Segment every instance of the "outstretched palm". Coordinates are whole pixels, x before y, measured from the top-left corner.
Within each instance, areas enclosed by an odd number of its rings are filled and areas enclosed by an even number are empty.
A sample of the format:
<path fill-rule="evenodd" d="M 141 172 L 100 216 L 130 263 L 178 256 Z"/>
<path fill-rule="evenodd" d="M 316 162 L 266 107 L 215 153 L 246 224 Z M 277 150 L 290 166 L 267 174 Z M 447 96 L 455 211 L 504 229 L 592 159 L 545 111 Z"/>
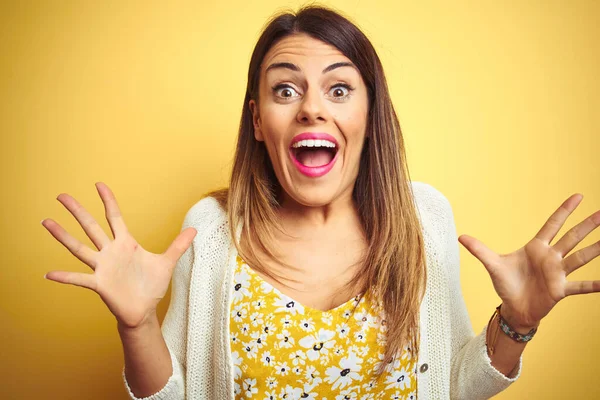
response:
<path fill-rule="evenodd" d="M 510 254 L 498 255 L 478 240 L 468 235 L 461 235 L 458 240 L 468 251 L 480 260 L 487 269 L 497 293 L 502 300 L 502 314 L 516 330 L 522 330 L 537 326 L 542 318 L 561 300 L 570 295 L 600 292 L 600 280 L 592 281 L 567 281 L 567 275 L 586 264 L 600 254 L 600 241 L 578 251 L 564 258 L 569 252 L 600 224 L 600 211 L 596 212 L 574 227 L 553 245 L 550 244 L 569 216 L 579 204 L 584 196 L 576 194 L 570 197 L 555 211 L 537 234 L 524 246 Z"/>
<path fill-rule="evenodd" d="M 91 289 L 99 295 L 122 326 L 133 328 L 141 325 L 154 313 L 159 302 L 165 295 L 176 263 L 190 245 L 197 232 L 194 228 L 189 228 L 180 233 L 164 254 L 154 254 L 147 251 L 131 236 L 125 224 L 113 193 L 104 183 L 97 183 L 97 189 L 106 209 L 106 216 L 115 240 L 110 239 L 90 214 L 72 197 L 67 194 L 60 194 L 57 199 L 72 213 L 99 251 L 94 251 L 74 238 L 57 223 L 49 218 L 41 222 L 49 232 L 75 256 L 95 271 L 91 274 L 62 271 L 52 271 L 46 274 L 47 279 L 62 283 L 75 285 Z"/>

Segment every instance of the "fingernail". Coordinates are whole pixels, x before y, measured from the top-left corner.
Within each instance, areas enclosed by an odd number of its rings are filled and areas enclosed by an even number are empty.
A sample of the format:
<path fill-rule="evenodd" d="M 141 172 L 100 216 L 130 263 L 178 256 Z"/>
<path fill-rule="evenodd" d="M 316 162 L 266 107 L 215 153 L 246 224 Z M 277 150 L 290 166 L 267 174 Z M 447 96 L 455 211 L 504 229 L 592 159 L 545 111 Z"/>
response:
<path fill-rule="evenodd" d="M 46 273 L 44 276 L 44 279 L 48 279 L 46 278 L 47 274 Z"/>
<path fill-rule="evenodd" d="M 45 219 L 43 219 L 39 222 L 43 225 L 43 223 Z"/>

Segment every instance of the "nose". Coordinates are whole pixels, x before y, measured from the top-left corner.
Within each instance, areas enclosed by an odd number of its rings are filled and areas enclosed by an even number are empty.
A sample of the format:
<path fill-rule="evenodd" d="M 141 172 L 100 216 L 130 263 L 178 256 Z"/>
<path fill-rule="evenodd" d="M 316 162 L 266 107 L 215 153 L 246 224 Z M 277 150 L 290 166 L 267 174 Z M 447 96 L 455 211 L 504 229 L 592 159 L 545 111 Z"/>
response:
<path fill-rule="evenodd" d="M 302 124 L 315 124 L 327 121 L 327 111 L 325 106 L 323 103 L 323 99 L 320 94 L 318 88 L 312 89 L 309 88 L 306 92 L 300 104 L 300 108 L 296 119 Z"/>

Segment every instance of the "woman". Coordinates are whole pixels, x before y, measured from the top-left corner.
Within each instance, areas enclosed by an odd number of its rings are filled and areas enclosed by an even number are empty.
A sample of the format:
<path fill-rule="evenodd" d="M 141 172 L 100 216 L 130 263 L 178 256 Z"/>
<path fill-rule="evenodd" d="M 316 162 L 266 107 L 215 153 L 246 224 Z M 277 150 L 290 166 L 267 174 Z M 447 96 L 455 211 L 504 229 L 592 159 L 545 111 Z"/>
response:
<path fill-rule="evenodd" d="M 410 181 L 399 123 L 391 103 L 381 63 L 370 42 L 355 25 L 333 11 L 319 7 L 305 7 L 296 14 L 282 14 L 269 22 L 257 43 L 251 59 L 234 166 L 228 190 L 213 192 L 188 210 L 181 233 L 163 255 L 146 252 L 128 232 L 113 193 L 102 182 L 96 185 L 115 239 L 111 241 L 75 199 L 63 193 L 58 199 L 73 213 L 100 252 L 95 252 L 80 244 L 53 221 L 44 225 L 64 246 L 95 271 L 90 275 L 53 270 L 46 278 L 95 290 L 116 317 L 125 355 L 124 383 L 131 398 L 159 399 L 306 398 L 483 399 L 502 391 L 520 376 L 523 349 L 547 313 L 565 296 L 600 291 L 600 282 L 567 282 L 564 277 L 600 254 L 599 246 L 593 245 L 564 257 L 600 223 L 600 212 L 591 215 L 551 246 L 550 242 L 583 197 L 579 193 L 568 198 L 529 243 L 511 254 L 497 255 L 474 238 L 462 235 L 459 241 L 484 264 L 503 303 L 478 335 L 473 333 L 460 288 L 458 247 L 451 207 L 446 198 L 430 185 Z M 157 306 L 173 276 L 172 299 L 161 329 L 156 314 Z"/>

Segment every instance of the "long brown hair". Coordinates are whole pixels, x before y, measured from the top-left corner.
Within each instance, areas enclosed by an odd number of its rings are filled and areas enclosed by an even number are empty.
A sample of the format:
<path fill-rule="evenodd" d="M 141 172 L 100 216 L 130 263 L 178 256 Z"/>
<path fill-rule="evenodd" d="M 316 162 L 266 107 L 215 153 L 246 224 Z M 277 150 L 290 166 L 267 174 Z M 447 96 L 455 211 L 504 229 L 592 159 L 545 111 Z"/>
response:
<path fill-rule="evenodd" d="M 369 107 L 367 130 L 369 138 L 365 142 L 361 156 L 359 172 L 353 191 L 353 198 L 368 241 L 368 248 L 358 271 L 347 287 L 362 291 L 372 287 L 384 309 L 387 329 L 385 355 L 377 374 L 381 373 L 398 354 L 399 350 L 408 344 L 412 357 L 418 357 L 419 345 L 419 309 L 425 290 L 426 274 L 424 248 L 421 227 L 416 211 L 405 154 L 405 147 L 398 119 L 391 101 L 382 65 L 374 47 L 359 28 L 338 12 L 322 6 L 311 5 L 300 8 L 297 13 L 285 12 L 274 16 L 267 23 L 254 49 L 249 66 L 247 88 L 243 106 L 238 138 L 229 188 L 209 193 L 227 210 L 232 239 L 241 257 L 256 270 L 278 279 L 258 262 L 256 247 L 275 260 L 273 231 L 281 228 L 276 213 L 281 186 L 276 177 L 264 143 L 254 139 L 252 114 L 248 103 L 252 99 L 258 102 L 260 69 L 264 56 L 277 41 L 292 34 L 303 33 L 334 46 L 357 66 L 368 89 Z M 236 228 L 242 222 L 241 238 L 248 249 L 242 249 L 236 237 Z"/>

